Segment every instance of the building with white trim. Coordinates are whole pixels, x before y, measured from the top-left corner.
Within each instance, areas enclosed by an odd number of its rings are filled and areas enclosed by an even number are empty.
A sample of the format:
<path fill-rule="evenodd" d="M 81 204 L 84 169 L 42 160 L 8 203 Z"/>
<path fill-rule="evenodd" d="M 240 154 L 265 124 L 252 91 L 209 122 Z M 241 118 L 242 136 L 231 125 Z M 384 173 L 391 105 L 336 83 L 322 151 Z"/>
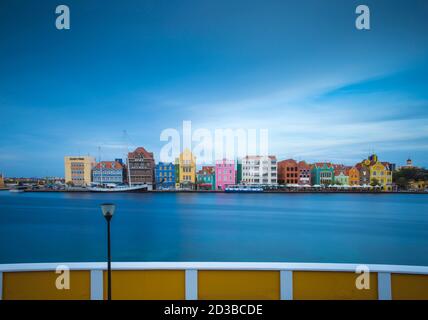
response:
<path fill-rule="evenodd" d="M 249 185 L 277 185 L 277 161 L 276 156 L 247 156 L 242 159 L 242 178 L 241 183 Z"/>

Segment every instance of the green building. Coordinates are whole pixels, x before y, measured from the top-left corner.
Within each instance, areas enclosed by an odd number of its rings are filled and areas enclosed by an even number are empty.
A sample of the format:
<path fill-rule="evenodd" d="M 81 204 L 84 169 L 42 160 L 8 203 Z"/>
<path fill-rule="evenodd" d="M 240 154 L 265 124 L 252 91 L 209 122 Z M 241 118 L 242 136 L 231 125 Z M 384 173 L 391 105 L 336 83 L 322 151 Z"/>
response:
<path fill-rule="evenodd" d="M 203 166 L 201 170 L 198 171 L 196 175 L 196 179 L 197 189 L 200 190 L 215 190 L 215 168 L 212 166 Z"/>
<path fill-rule="evenodd" d="M 312 185 L 329 185 L 334 184 L 334 179 L 335 173 L 334 166 L 330 163 L 316 163 L 312 165 L 311 170 Z"/>

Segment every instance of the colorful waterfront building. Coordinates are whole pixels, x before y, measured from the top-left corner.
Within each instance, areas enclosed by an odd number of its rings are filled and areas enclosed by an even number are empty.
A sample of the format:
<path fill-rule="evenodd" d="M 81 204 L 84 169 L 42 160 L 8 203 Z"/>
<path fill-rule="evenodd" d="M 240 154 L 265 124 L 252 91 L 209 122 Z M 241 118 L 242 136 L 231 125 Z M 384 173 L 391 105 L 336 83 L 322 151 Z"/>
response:
<path fill-rule="evenodd" d="M 158 162 L 160 163 L 156 164 L 155 171 L 155 175 L 156 189 L 173 189 L 175 188 L 176 178 L 176 173 L 175 166 L 173 163 L 167 162 Z"/>
<path fill-rule="evenodd" d="M 373 154 L 361 163 L 365 166 L 369 168 L 369 177 L 370 185 L 374 187 L 378 186 L 384 191 L 392 191 L 392 171 L 388 162 L 380 162 L 377 155 Z"/>
<path fill-rule="evenodd" d="M 97 183 L 107 183 L 122 184 L 124 181 L 124 167 L 122 163 L 118 161 L 101 161 L 96 164 L 93 168 L 92 173 L 92 182 Z"/>
<path fill-rule="evenodd" d="M 216 179 L 215 186 L 216 184 L 215 189 L 220 190 L 225 190 L 227 186 L 236 184 L 236 178 L 235 161 L 233 160 L 222 159 L 224 160 L 220 160 L 216 161 L 215 172 L 215 181 Z"/>
<path fill-rule="evenodd" d="M 333 165 L 335 169 L 334 183 L 338 185 L 343 185 L 341 186 L 349 185 L 349 170 L 350 168 L 343 165 Z"/>
<path fill-rule="evenodd" d="M 4 188 L 5 186 L 4 182 L 4 178 L 2 174 L 0 172 L 0 188 Z"/>
<path fill-rule="evenodd" d="M 96 162 L 94 157 L 88 156 L 64 156 L 65 180 L 65 184 L 71 184 L 74 186 L 86 186 L 91 184 L 92 178 L 92 169 Z"/>
<path fill-rule="evenodd" d="M 395 169 L 395 164 L 394 164 L 387 162 L 383 162 L 381 163 L 385 166 L 386 172 L 386 184 L 384 187 L 384 191 L 392 191 L 393 189 L 392 177 L 392 173 Z"/>
<path fill-rule="evenodd" d="M 197 177 L 197 189 L 200 190 L 215 190 L 216 186 L 216 180 L 215 167 L 213 166 L 203 166 L 201 170 L 198 171 L 196 175 Z"/>
<path fill-rule="evenodd" d="M 194 190 L 196 183 L 196 158 L 189 149 L 185 149 L 176 160 L 176 165 L 178 165 L 178 186 L 175 186 L 181 189 L 185 189 Z"/>
<path fill-rule="evenodd" d="M 324 162 L 320 162 L 318 163 L 314 163 L 311 167 L 311 172 L 312 184 L 315 185 L 330 185 L 334 183 L 334 166 L 330 163 Z"/>
<path fill-rule="evenodd" d="M 247 156 L 242 159 L 242 183 L 249 185 L 277 185 L 277 161 L 276 156 L 270 156 Z"/>
<path fill-rule="evenodd" d="M 298 166 L 298 173 L 299 177 L 298 182 L 299 185 L 311 185 L 311 168 L 309 164 L 308 164 L 304 161 L 299 161 Z"/>
<path fill-rule="evenodd" d="M 367 164 L 364 160 L 363 162 L 356 164 L 355 168 L 356 167 L 358 169 L 359 173 L 359 184 L 362 186 L 367 185 L 365 186 L 370 185 L 370 172 L 369 161 Z"/>
<path fill-rule="evenodd" d="M 137 147 L 133 152 L 129 152 L 127 160 L 128 172 L 129 177 L 128 181 L 130 185 L 147 185 L 147 190 L 153 190 L 154 182 L 154 173 L 155 165 L 153 153 L 148 151 L 142 147 Z"/>
<path fill-rule="evenodd" d="M 427 190 L 428 186 L 428 181 L 426 180 L 409 180 L 409 190 L 416 191 L 423 191 Z"/>
<path fill-rule="evenodd" d="M 353 166 L 353 167 L 349 169 L 349 176 L 348 174 L 349 180 L 349 185 L 353 186 L 354 185 L 360 185 L 360 172 L 356 166 Z"/>
<path fill-rule="evenodd" d="M 287 159 L 285 160 L 279 161 L 277 165 L 278 169 L 278 183 L 287 185 L 288 184 L 298 184 L 299 178 L 298 162 L 293 159 Z"/>

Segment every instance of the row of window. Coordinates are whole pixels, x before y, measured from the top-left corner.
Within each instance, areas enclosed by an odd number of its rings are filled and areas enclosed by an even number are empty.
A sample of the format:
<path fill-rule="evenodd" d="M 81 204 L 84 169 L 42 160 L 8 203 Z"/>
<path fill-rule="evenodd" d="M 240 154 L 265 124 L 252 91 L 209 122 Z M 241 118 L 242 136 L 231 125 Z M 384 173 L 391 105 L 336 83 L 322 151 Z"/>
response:
<path fill-rule="evenodd" d="M 223 174 L 221 173 L 226 174 L 232 174 L 233 172 L 233 170 L 229 170 L 226 169 L 222 170 L 216 170 L 216 174 Z"/>
<path fill-rule="evenodd" d="M 158 175 L 159 177 L 163 177 L 161 176 L 165 177 L 169 176 L 169 177 L 173 176 L 173 173 L 171 172 L 159 172 Z"/>
<path fill-rule="evenodd" d="M 101 170 L 103 171 L 98 170 L 97 171 L 93 171 L 93 175 L 118 175 L 122 176 L 122 170 Z"/>

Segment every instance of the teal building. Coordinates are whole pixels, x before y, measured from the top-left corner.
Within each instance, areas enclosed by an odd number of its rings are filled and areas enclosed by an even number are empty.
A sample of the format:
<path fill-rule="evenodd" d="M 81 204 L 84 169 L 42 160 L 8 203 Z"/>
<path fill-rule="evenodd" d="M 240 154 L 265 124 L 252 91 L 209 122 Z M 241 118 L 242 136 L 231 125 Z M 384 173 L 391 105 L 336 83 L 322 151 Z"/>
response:
<path fill-rule="evenodd" d="M 334 166 L 330 163 L 316 163 L 312 165 L 311 170 L 312 185 L 327 185 L 334 184 L 334 179 L 335 173 Z"/>
<path fill-rule="evenodd" d="M 216 186 L 215 185 L 215 168 L 211 166 L 203 166 L 202 169 L 197 172 L 196 177 L 197 189 L 200 190 L 215 190 Z"/>

